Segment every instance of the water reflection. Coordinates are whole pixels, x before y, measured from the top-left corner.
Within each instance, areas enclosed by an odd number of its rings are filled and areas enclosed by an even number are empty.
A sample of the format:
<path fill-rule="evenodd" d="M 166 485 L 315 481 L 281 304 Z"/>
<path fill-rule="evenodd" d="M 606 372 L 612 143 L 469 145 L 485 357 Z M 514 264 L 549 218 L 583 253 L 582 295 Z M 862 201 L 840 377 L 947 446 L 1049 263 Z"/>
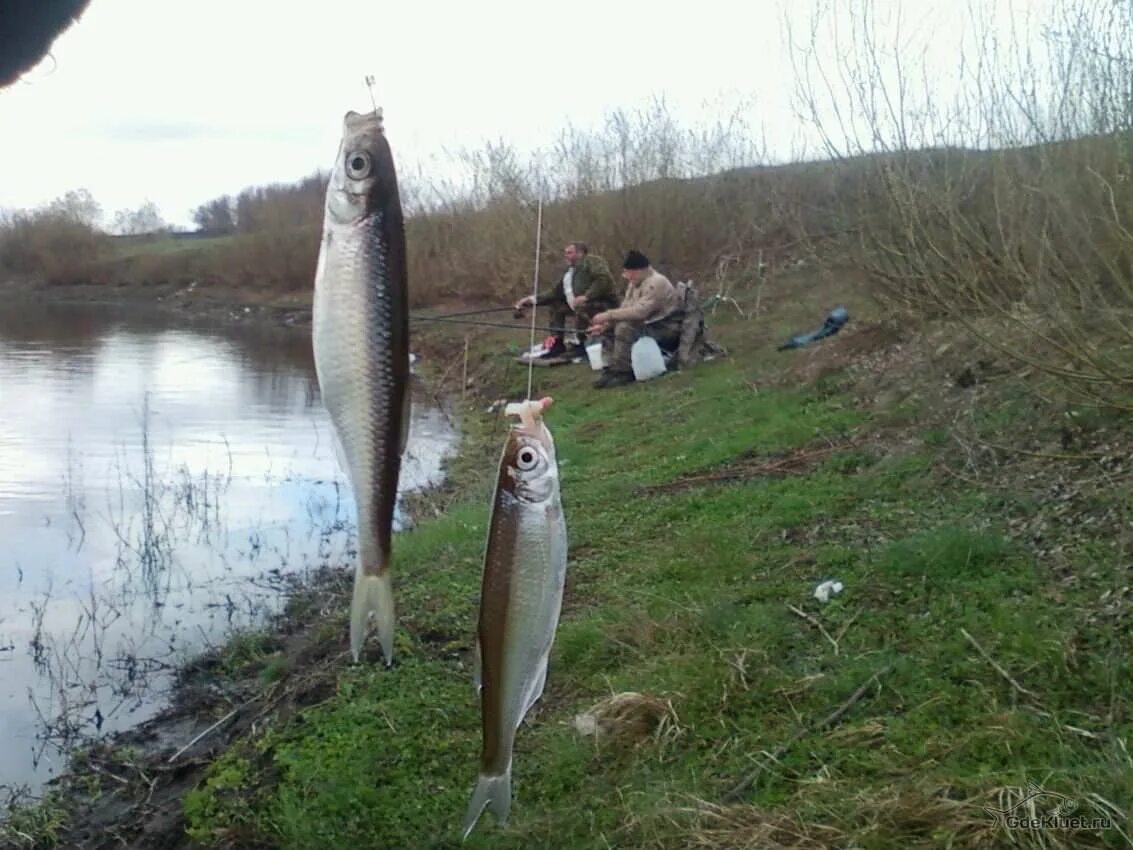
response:
<path fill-rule="evenodd" d="M 56 746 L 80 734 L 123 728 L 156 712 L 170 670 L 188 655 L 220 641 L 228 630 L 253 623 L 278 607 L 285 583 L 321 566 L 346 564 L 353 550 L 352 501 L 335 458 L 330 425 L 320 404 L 308 334 L 298 330 L 224 326 L 100 308 L 21 308 L 0 311 L 0 731 L 9 748 L 0 765 L 0 785 L 41 783 L 61 766 Z M 402 489 L 416 488 L 436 479 L 454 437 L 450 422 L 427 396 L 416 396 Z"/>

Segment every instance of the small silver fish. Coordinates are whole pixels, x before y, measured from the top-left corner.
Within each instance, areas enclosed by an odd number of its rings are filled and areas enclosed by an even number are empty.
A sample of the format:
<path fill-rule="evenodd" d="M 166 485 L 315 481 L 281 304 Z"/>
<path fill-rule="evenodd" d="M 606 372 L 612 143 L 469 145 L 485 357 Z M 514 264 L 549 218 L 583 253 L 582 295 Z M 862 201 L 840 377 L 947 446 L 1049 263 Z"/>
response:
<path fill-rule="evenodd" d="M 482 748 L 479 774 L 462 831 L 466 840 L 486 807 L 501 825 L 506 823 L 510 811 L 512 750 L 517 729 L 529 710 L 544 692 L 548 660 L 561 611 L 567 559 L 567 529 L 560 496 L 558 469 L 553 437 L 541 418 L 551 399 L 547 399 L 508 406 L 507 413 L 518 413 L 522 422 L 510 429 L 500 461 L 488 532 L 483 572 L 478 635 L 478 671 L 482 720 Z"/>
<path fill-rule="evenodd" d="M 350 111 L 344 117 L 341 144 L 327 187 L 323 235 L 316 272 L 313 306 L 313 348 L 321 397 L 332 421 L 339 450 L 356 501 L 359 550 L 350 619 L 350 643 L 354 660 L 358 661 L 369 616 L 374 613 L 386 665 L 392 663 L 395 616 L 390 569 L 393 518 L 402 459 L 409 431 L 410 382 L 407 267 L 404 222 L 394 162 L 378 110 L 363 115 Z"/>

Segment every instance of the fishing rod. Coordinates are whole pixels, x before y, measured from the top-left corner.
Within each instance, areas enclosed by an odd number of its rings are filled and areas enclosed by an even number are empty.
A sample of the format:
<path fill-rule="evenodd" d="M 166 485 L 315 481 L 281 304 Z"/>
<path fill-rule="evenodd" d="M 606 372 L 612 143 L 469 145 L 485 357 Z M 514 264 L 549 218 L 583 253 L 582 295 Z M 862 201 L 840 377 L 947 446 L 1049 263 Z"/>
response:
<path fill-rule="evenodd" d="M 434 319 L 438 318 L 445 319 L 467 316 L 513 311 L 515 307 L 507 307 L 484 308 L 459 312 L 442 314 L 438 317 L 420 316 L 411 316 L 411 319 Z"/>
<path fill-rule="evenodd" d="M 457 324 L 504 328 L 514 330 L 530 330 L 532 326 L 528 325 L 513 325 L 504 323 L 463 319 L 457 319 L 443 316 L 439 317 L 418 317 L 411 317 L 411 321 L 428 321 L 451 322 Z M 557 333 L 579 333 L 577 329 L 540 326 L 534 326 L 535 330 Z"/>

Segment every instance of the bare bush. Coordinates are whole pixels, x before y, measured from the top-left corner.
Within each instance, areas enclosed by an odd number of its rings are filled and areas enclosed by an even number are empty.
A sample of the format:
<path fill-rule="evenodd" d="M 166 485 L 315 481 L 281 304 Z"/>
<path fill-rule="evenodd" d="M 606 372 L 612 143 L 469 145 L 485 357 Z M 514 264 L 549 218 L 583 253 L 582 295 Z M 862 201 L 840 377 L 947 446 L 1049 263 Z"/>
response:
<path fill-rule="evenodd" d="M 759 250 L 794 241 L 795 213 L 788 170 L 771 168 L 745 119 L 747 107 L 737 107 L 730 116 L 706 127 L 682 127 L 662 99 L 636 112 L 617 110 L 608 114 L 604 126 L 591 130 L 567 127 L 551 145 L 524 155 L 502 141 L 459 154 L 462 176 L 442 191 L 413 193 L 429 202 L 408 221 L 410 264 L 415 299 L 421 304 L 439 297 L 512 298 L 529 287 L 536 203 L 544 198 L 544 236 L 546 268 L 553 269 L 564 242 L 585 240 L 593 250 L 614 260 L 631 247 L 643 249 L 662 267 L 700 276 L 714 272 L 725 258 L 742 257 L 753 266 Z"/>
<path fill-rule="evenodd" d="M 194 222 L 202 233 L 215 236 L 232 234 L 236 231 L 236 202 L 231 196 L 224 195 L 199 206 L 191 213 Z"/>
<path fill-rule="evenodd" d="M 80 283 L 86 281 L 90 270 L 109 250 L 109 238 L 95 227 L 102 210 L 84 189 L 66 195 L 36 210 L 18 212 L 0 216 L 0 273 L 38 281 L 49 285 Z"/>
<path fill-rule="evenodd" d="M 456 166 L 453 176 L 435 180 L 423 166 L 400 175 L 406 213 L 412 298 L 415 307 L 454 297 L 477 300 L 513 298 L 530 285 L 532 240 L 536 205 L 543 199 L 547 276 L 552 275 L 561 245 L 581 239 L 615 262 L 628 248 L 641 248 L 665 271 L 710 277 L 725 269 L 736 279 L 754 275 L 763 261 L 772 262 L 783 247 L 800 244 L 802 233 L 799 199 L 807 190 L 807 175 L 790 167 L 771 167 L 748 119 L 752 105 L 743 103 L 700 127 L 681 123 L 662 99 L 636 111 L 614 110 L 596 128 L 567 127 L 545 147 L 523 152 L 502 140 L 454 153 L 446 166 Z M 75 276 L 97 283 L 184 285 L 195 282 L 221 289 L 292 293 L 312 288 L 328 175 L 318 172 L 295 183 L 255 187 L 202 204 L 192 215 L 203 232 L 226 238 L 179 244 L 175 250 L 121 250 L 117 256 L 83 259 Z M 36 257 L 24 264 L 36 269 Z"/>
<path fill-rule="evenodd" d="M 317 172 L 299 181 L 288 184 L 283 183 L 248 188 L 239 193 L 235 201 L 235 220 L 236 230 L 241 233 L 272 231 L 279 233 L 299 228 L 320 228 L 322 223 L 323 205 L 328 175 Z"/>
<path fill-rule="evenodd" d="M 871 0 L 852 3 L 850 35 L 825 30 L 818 17 L 798 52 L 799 110 L 819 131 L 831 157 L 846 177 L 836 194 L 836 206 L 860 225 L 855 239 L 843 241 L 843 252 L 870 272 L 892 305 L 917 315 L 944 315 L 962 321 L 989 345 L 1065 380 L 1068 386 L 1090 401 L 1127 405 L 1133 382 L 1133 234 L 1128 223 L 1133 210 L 1133 136 L 1133 13 L 1128 5 L 1089 0 L 1060 0 L 1036 35 L 1003 36 L 1004 24 L 973 7 L 974 43 L 950 71 L 952 91 L 942 88 L 939 65 L 912 62 L 908 39 L 895 24 L 886 29 Z M 840 38 L 837 62 L 830 62 L 832 40 Z"/>
<path fill-rule="evenodd" d="M 156 235 L 169 229 L 169 225 L 164 221 L 157 204 L 148 200 L 134 210 L 127 209 L 116 211 L 112 225 L 112 231 L 117 234 L 127 236 Z"/>

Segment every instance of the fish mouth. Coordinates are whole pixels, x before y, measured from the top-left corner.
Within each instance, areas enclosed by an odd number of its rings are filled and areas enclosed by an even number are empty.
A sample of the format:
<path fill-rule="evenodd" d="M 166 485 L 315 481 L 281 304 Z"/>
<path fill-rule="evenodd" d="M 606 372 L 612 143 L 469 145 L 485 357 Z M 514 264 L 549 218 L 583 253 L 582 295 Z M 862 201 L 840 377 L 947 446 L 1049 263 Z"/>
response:
<path fill-rule="evenodd" d="M 384 115 L 381 107 L 376 107 L 370 111 L 360 112 L 350 110 L 344 115 L 343 122 L 347 129 L 359 128 L 363 127 L 371 131 L 384 132 Z"/>
<path fill-rule="evenodd" d="M 555 450 L 553 438 L 543 419 L 543 413 L 553 404 L 553 398 L 546 397 L 537 401 L 529 400 L 523 402 L 508 404 L 505 409 L 506 415 L 518 417 L 519 421 L 511 426 L 511 433 L 515 439 L 524 438 L 536 441 L 543 447 L 550 459 L 555 460 Z"/>
<path fill-rule="evenodd" d="M 529 399 L 521 402 L 507 404 L 505 408 L 506 415 L 519 417 L 520 427 L 532 429 L 537 425 L 542 425 L 544 412 L 552 405 L 553 401 L 552 397 L 545 397 L 537 401 Z"/>

